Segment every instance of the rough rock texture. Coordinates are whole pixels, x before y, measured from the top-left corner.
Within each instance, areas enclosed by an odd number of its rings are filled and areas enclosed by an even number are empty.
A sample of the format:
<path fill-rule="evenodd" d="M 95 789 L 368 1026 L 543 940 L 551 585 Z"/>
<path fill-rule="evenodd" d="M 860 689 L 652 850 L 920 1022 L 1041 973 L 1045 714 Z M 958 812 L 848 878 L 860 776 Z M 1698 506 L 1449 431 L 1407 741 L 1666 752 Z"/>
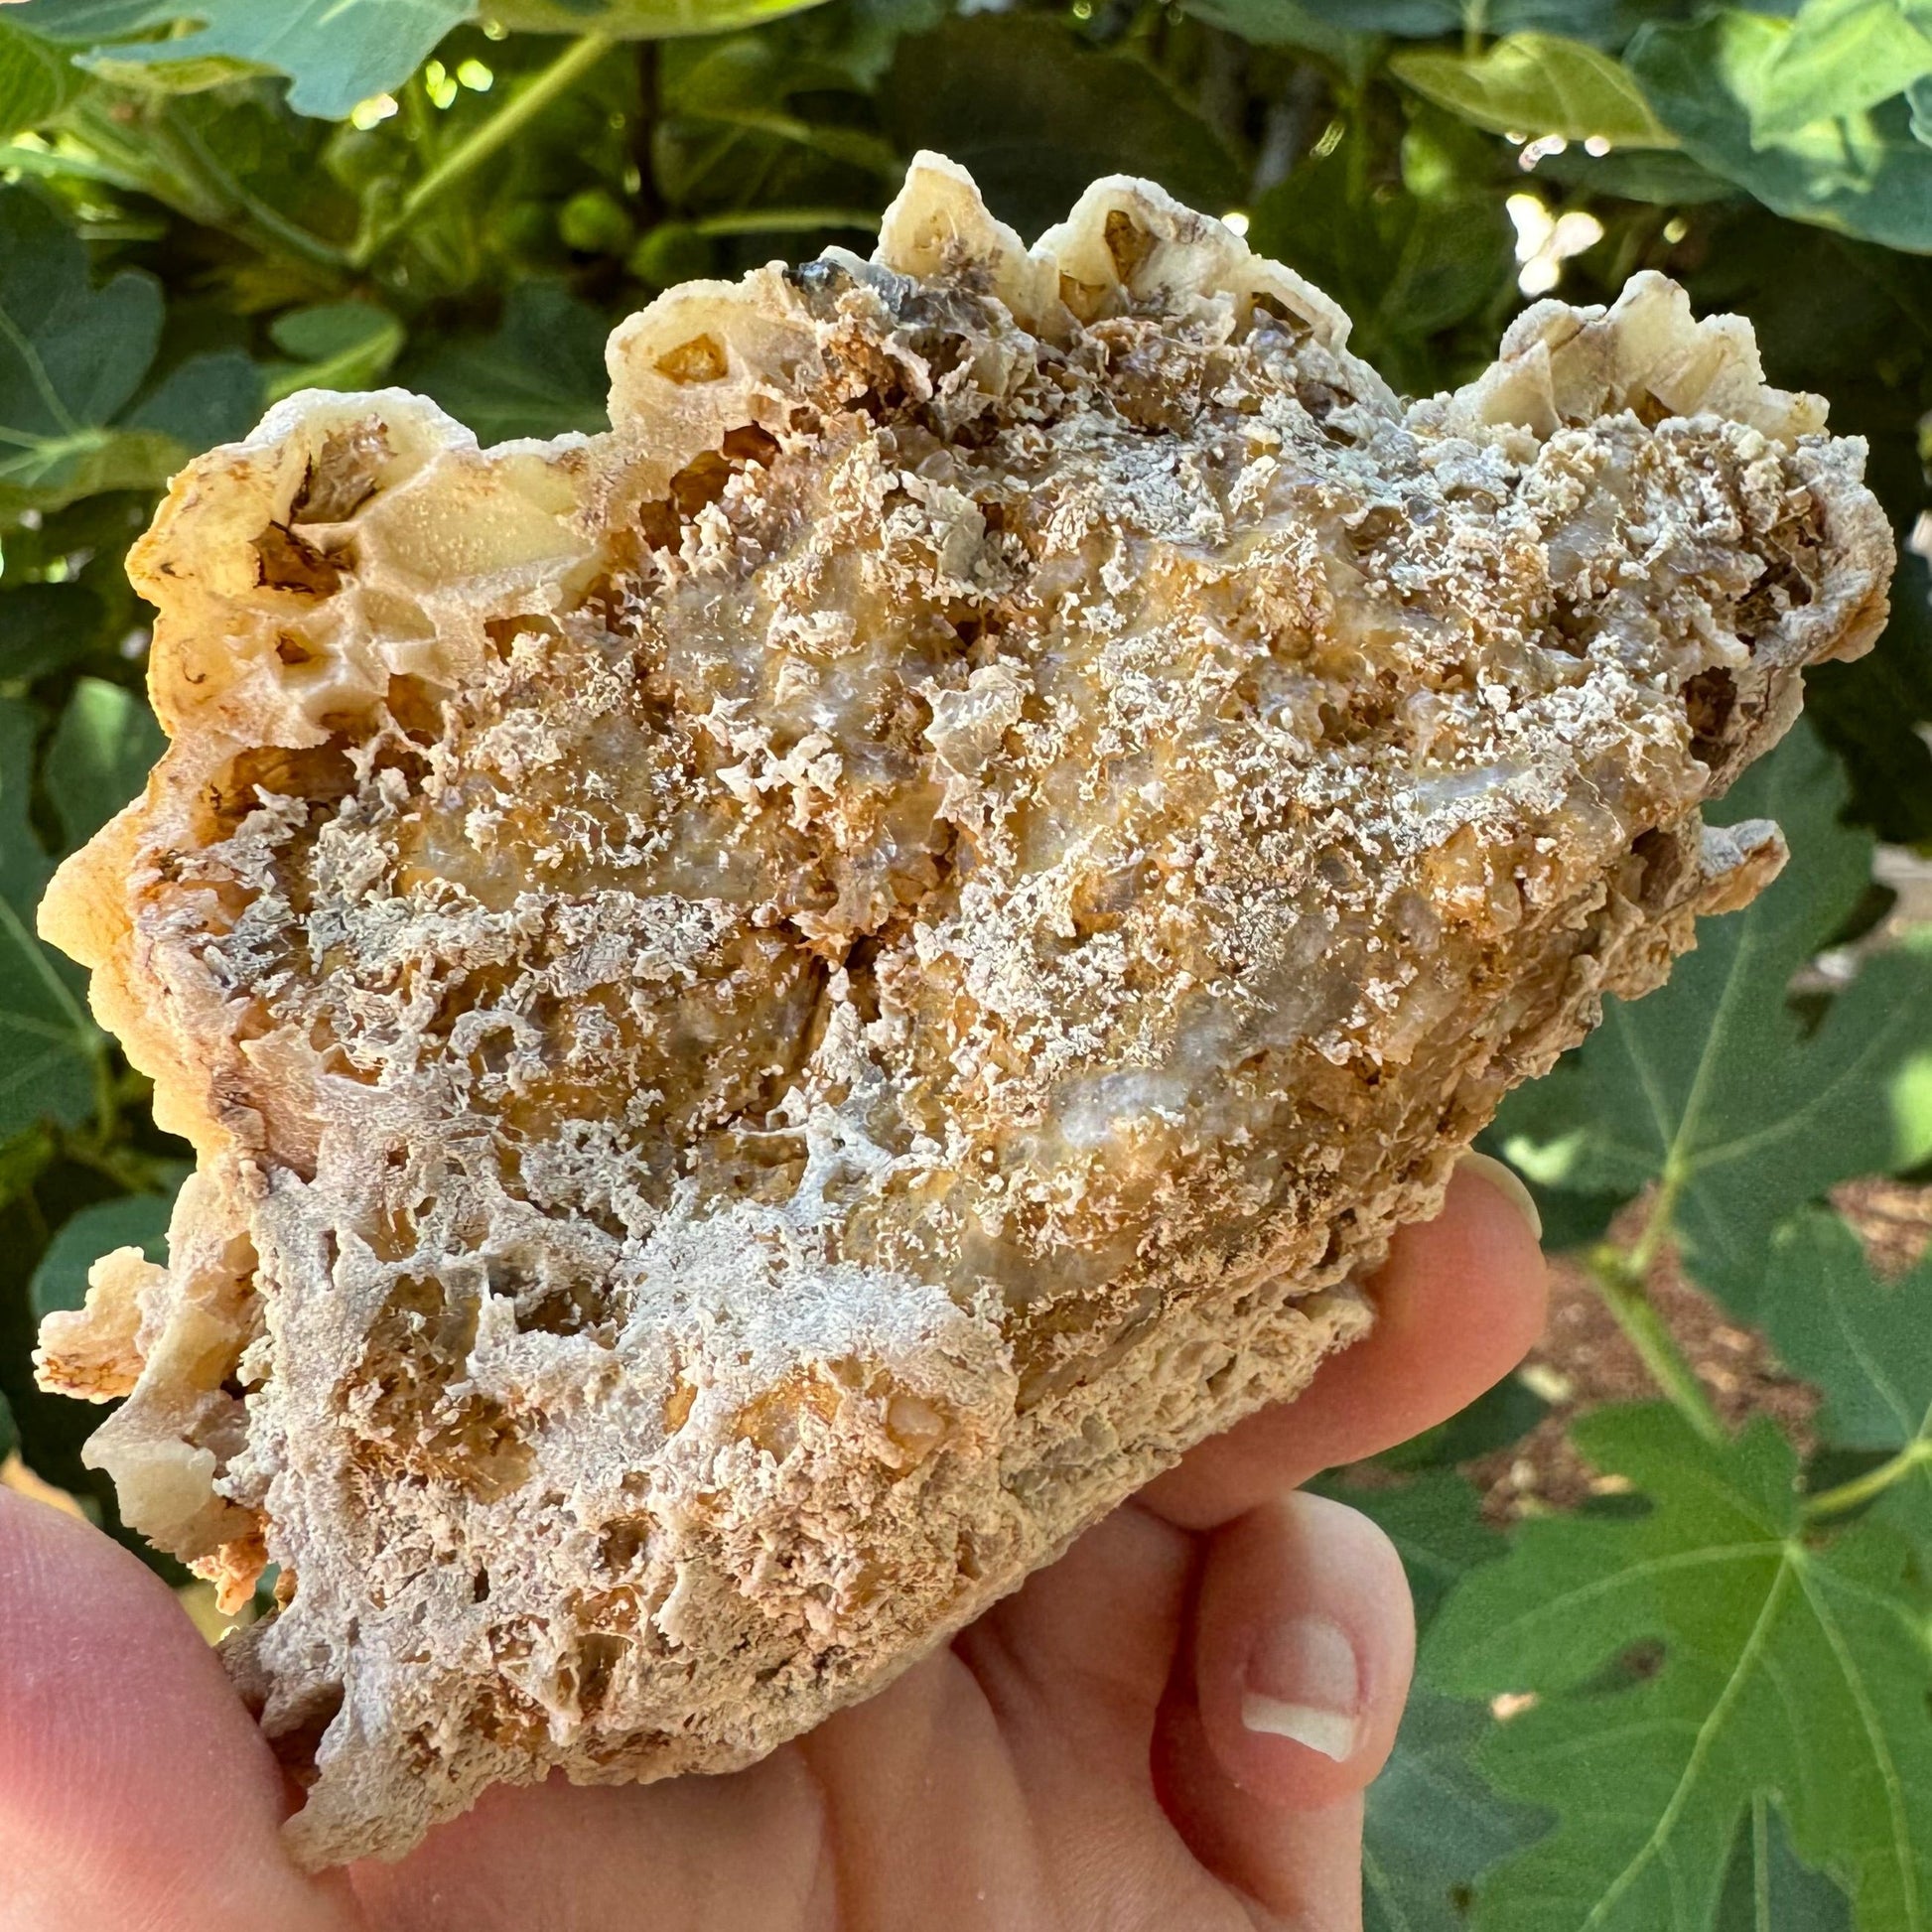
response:
<path fill-rule="evenodd" d="M 1697 809 L 1792 720 L 1804 662 L 1863 650 L 1882 621 L 1890 543 L 1851 442 L 1822 435 L 1823 404 L 1764 388 L 1748 330 L 1643 275 L 1608 313 L 1538 303 L 1468 389 L 1407 407 L 1343 347 L 1347 321 L 1320 293 L 1144 183 L 1103 181 L 1029 254 L 950 163 L 920 159 L 877 252 L 672 291 L 612 338 L 613 433 L 489 449 L 413 395 L 299 395 L 180 476 L 131 569 L 158 607 L 152 689 L 174 743 L 145 793 L 60 875 L 43 915 L 202 1164 L 179 1203 L 165 1272 L 126 1251 L 99 1264 L 87 1311 L 47 1323 L 46 1382 L 123 1405 L 92 1442 L 134 1524 L 240 1595 L 273 1558 L 281 1610 L 227 1643 L 230 1669 L 309 1794 L 289 1833 L 307 1863 L 399 1853 L 494 1779 L 627 1780 L 740 1765 L 893 1677 L 1197 1439 L 1289 1394 L 1369 1319 L 1349 1282 L 1438 1200 L 1452 1160 L 1498 1102 L 1693 941 L 1693 914 L 1740 904 L 1782 861 L 1773 826 L 1702 830 Z"/>

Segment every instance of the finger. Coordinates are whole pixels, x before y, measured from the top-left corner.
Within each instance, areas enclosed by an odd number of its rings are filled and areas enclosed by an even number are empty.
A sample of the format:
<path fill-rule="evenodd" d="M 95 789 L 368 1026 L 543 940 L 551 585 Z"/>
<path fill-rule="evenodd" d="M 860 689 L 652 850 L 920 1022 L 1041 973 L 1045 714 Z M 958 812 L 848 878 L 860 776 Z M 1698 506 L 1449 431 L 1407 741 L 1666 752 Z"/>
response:
<path fill-rule="evenodd" d="M 970 1667 L 997 1727 L 1020 1809 L 1000 1833 L 1010 1883 L 984 1895 L 1008 1902 L 1000 1925 L 1059 1923 L 1072 1917 L 1067 1900 L 1118 1899 L 1123 1905 L 1107 1923 L 1133 1927 L 1190 1925 L 1200 1879 L 1192 1857 L 1164 1819 L 1150 1788 L 1150 1754 L 1160 1713 L 1188 1624 L 1188 1606 L 1198 1556 L 1195 1541 L 1130 1504 L 1113 1512 L 955 1640 L 954 1651 Z M 910 1898 L 885 1925 L 950 1923 L 921 1915 Z"/>
<path fill-rule="evenodd" d="M 1529 1209 L 1498 1182 L 1484 1157 L 1466 1157 L 1451 1180 L 1442 1213 L 1435 1221 L 1398 1229 L 1386 1264 L 1367 1285 L 1378 1312 L 1369 1336 L 1327 1361 L 1299 1399 L 1262 1412 L 1198 1447 L 1142 1494 L 1142 1502 L 1181 1528 L 1200 1529 L 1224 1523 L 1325 1468 L 1378 1452 L 1454 1414 L 1516 1366 L 1542 1330 L 1547 1297 L 1547 1272 Z M 1520 1181 L 1508 1179 L 1527 1202 Z"/>
<path fill-rule="evenodd" d="M 131 1555 L 82 1522 L 0 1488 L 0 1932 L 107 1932 L 137 1924 L 146 1932 L 199 1932 L 222 1923 L 274 1924 L 282 1932 L 349 1932 L 355 1921 L 337 1888 L 312 1884 L 292 1867 L 279 1843 L 284 1793 L 278 1765 L 207 1647 L 162 1582 Z"/>
<path fill-rule="evenodd" d="M 1389 1539 L 1372 1520 L 1343 1504 L 1305 1492 L 1291 1492 L 1227 1525 L 1210 1539 L 1199 1591 L 1193 1643 L 1196 1694 L 1205 1736 L 1221 1774 L 1240 1789 L 1276 1805 L 1306 1810 L 1324 1807 L 1366 1787 L 1387 1759 L 1406 1700 L 1414 1658 L 1414 1610 L 1401 1559 Z"/>
<path fill-rule="evenodd" d="M 1267 1909 L 1317 1932 L 1359 1925 L 1360 1795 L 1389 1755 L 1408 1691 L 1414 1656 L 1413 1608 L 1400 1558 L 1376 1525 L 1344 1505 L 1306 1493 L 1290 1493 L 1243 1515 L 1208 1538 L 1189 1649 L 1192 1675 L 1166 1710 L 1156 1755 L 1164 1802 L 1197 1859 Z"/>
<path fill-rule="evenodd" d="M 672 1778 L 645 1785 L 574 1787 L 559 1773 L 534 1786 L 492 1785 L 469 1811 L 443 1823 L 400 1863 L 361 1861 L 348 1873 L 372 1932 L 735 1932 L 811 1923 L 824 1865 L 823 1808 L 798 1750 L 785 1747 L 737 1774 Z"/>
<path fill-rule="evenodd" d="M 1136 1775 L 1144 1768 L 1146 1746 L 1183 1628 L 1195 1552 L 1194 1540 L 1131 1504 L 1115 1511 L 1077 1539 L 1055 1563 L 1035 1573 L 1017 1593 L 1000 1601 L 955 1639 L 954 1648 L 979 1680 L 996 1713 L 1016 1724 L 1042 1724 L 1064 1737 L 1078 1731 L 1098 1750 L 1115 1747 L 1130 1754 Z"/>

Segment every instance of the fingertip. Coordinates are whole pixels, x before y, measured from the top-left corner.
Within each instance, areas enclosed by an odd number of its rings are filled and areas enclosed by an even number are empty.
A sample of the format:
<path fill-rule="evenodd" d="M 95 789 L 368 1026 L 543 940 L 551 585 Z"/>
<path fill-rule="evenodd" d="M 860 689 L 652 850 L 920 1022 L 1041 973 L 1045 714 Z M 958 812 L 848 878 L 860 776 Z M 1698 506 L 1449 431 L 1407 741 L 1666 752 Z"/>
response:
<path fill-rule="evenodd" d="M 1277 1918 L 1311 1932 L 1360 1932 L 1363 1795 L 1392 1748 L 1414 1664 L 1413 1608 L 1399 1556 L 1376 1526 L 1343 1504 L 1293 1492 L 1261 1505 L 1207 1537 L 1191 1639 L 1161 1719 L 1152 1762 L 1163 1807 L 1198 1862 Z"/>
<path fill-rule="evenodd" d="M 1194 1668 L 1203 1734 L 1228 1782 L 1266 1803 L 1303 1810 L 1325 1808 L 1367 1787 L 1388 1757 L 1406 1699 L 1415 1657 L 1413 1605 L 1400 1557 L 1382 1530 L 1356 1510 L 1306 1492 L 1293 1492 L 1245 1514 L 1210 1537 L 1197 1604 Z"/>
<path fill-rule="evenodd" d="M 1506 1162 L 1470 1147 L 1459 1157 L 1452 1176 L 1474 1176 L 1495 1189 L 1517 1212 L 1529 1230 L 1532 1242 L 1540 1248 L 1544 1232 L 1541 1213 L 1534 1194 L 1521 1176 Z"/>
<path fill-rule="evenodd" d="M 301 1878 L 280 1849 L 280 1770 L 208 1647 L 160 1578 L 89 1525 L 39 1502 L 0 1491 L 0 1857 L 8 1875 L 0 1932 L 84 1932 L 137 1921 L 157 1932 L 205 1925 L 232 1914 L 269 1915 L 290 1932 L 337 1932 L 344 1922 L 328 1891 Z"/>
<path fill-rule="evenodd" d="M 1513 1370 L 1539 1338 L 1547 1316 L 1550 1274 L 1531 1216 L 1489 1171 L 1500 1165 L 1483 1156 L 1465 1155 L 1452 1174 L 1438 1218 L 1397 1229 L 1385 1263 L 1366 1284 L 1378 1316 L 1369 1337 L 1328 1364 L 1315 1386 L 1332 1406 L 1339 1439 L 1323 1466 L 1377 1452 L 1450 1416 Z"/>
<path fill-rule="evenodd" d="M 1388 1259 L 1370 1284 L 1384 1322 L 1409 1320 L 1420 1299 L 1433 1295 L 1454 1302 L 1463 1327 L 1477 1329 L 1481 1348 L 1474 1362 L 1488 1386 L 1516 1365 L 1540 1337 L 1547 1313 L 1550 1272 L 1541 1245 L 1541 1216 L 1525 1183 L 1504 1163 L 1472 1150 L 1464 1152 L 1451 1175 L 1441 1214 L 1433 1221 L 1398 1229 Z"/>

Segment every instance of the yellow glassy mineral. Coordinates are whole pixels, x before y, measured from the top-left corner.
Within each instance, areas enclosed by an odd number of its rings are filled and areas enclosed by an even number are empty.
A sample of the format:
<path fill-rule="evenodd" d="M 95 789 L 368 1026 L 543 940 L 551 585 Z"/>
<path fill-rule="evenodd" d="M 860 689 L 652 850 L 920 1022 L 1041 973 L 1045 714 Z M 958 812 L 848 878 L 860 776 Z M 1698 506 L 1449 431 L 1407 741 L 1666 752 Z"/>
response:
<path fill-rule="evenodd" d="M 1822 403 L 1764 387 L 1748 328 L 1641 275 L 1608 312 L 1536 304 L 1468 388 L 1406 405 L 1345 348 L 1347 319 L 1319 292 L 1143 182 L 1104 180 L 1031 251 L 990 217 L 961 170 L 923 156 L 886 220 L 879 250 L 673 290 L 612 337 L 612 433 L 489 449 L 412 394 L 301 394 L 180 476 L 130 568 L 157 607 L 152 691 L 173 743 L 146 789 L 55 882 L 44 928 L 93 971 L 93 1002 L 199 1155 L 162 1270 L 126 1251 L 99 1264 L 87 1310 L 46 1323 L 45 1382 L 121 1406 L 91 1444 L 133 1524 L 239 1599 L 274 1560 L 280 1610 L 227 1640 L 228 1666 L 308 1797 L 288 1830 L 307 1863 L 399 1853 L 494 1779 L 624 1780 L 742 1764 L 889 1680 L 1198 1439 L 1297 1389 L 1370 1318 L 1352 1283 L 1420 1215 L 1498 1101 L 1692 943 L 1694 914 L 1742 903 L 1782 859 L 1773 826 L 1703 830 L 1698 809 L 1796 715 L 1802 664 L 1864 649 L 1882 621 L 1891 548 L 1854 441 L 1826 436 Z"/>

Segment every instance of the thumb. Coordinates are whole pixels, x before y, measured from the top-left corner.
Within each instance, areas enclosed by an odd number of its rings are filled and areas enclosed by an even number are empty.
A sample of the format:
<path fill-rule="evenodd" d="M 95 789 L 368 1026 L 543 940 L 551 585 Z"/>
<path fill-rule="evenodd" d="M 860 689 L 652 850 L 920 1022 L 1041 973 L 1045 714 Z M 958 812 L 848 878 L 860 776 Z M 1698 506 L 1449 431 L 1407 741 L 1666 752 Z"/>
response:
<path fill-rule="evenodd" d="M 284 1807 L 280 1770 L 208 1648 L 156 1576 L 88 1525 L 0 1488 L 0 1932 L 102 1932 L 139 1925 L 146 1932 L 189 1932 L 233 1923 L 272 1924 L 282 1932 L 350 1932 L 356 1921 L 342 1880 L 306 1881 L 289 1863 L 276 1834 Z"/>
<path fill-rule="evenodd" d="M 1379 1527 L 1351 1508 L 1305 1492 L 1292 1492 L 1248 1511 L 1207 1538 L 1191 1642 L 1191 1681 L 1175 1686 L 1165 1709 L 1155 1754 L 1163 1801 L 1198 1859 L 1230 1885 L 1306 1932 L 1351 1932 L 1360 1925 L 1361 1795 L 1389 1755 L 1407 1695 L 1414 1658 L 1413 1606 L 1399 1556 Z"/>

